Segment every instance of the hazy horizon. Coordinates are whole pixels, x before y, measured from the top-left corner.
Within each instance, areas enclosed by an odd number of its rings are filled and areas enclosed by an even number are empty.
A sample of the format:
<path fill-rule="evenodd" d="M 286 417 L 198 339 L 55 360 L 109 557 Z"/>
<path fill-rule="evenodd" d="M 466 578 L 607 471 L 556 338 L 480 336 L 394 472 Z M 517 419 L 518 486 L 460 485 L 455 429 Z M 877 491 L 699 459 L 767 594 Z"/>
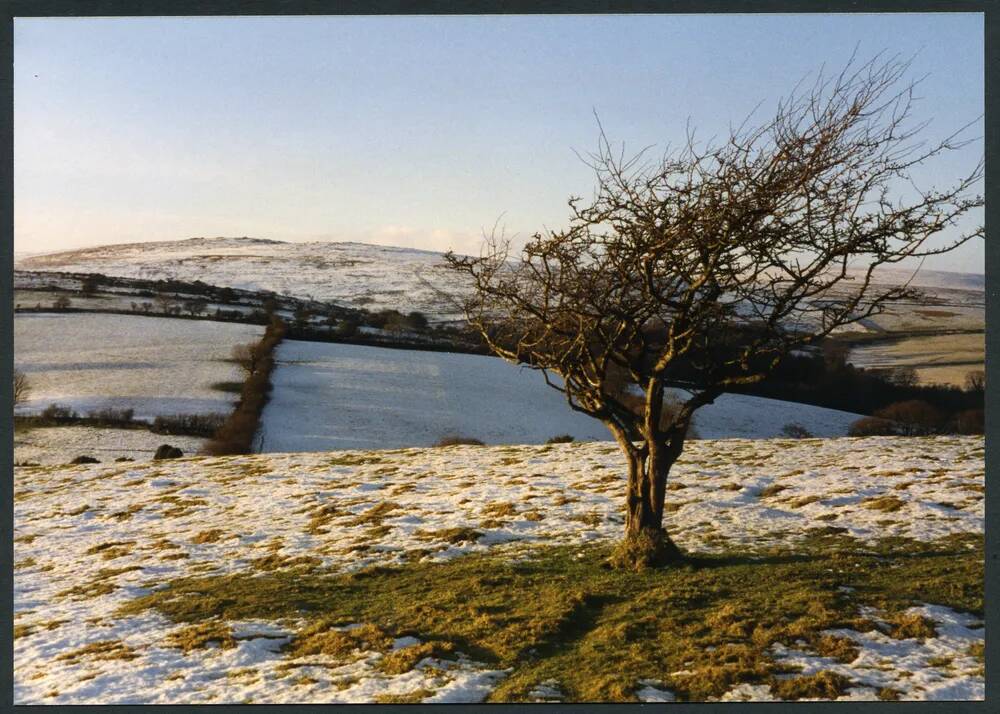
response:
<path fill-rule="evenodd" d="M 983 154 L 983 23 L 981 14 L 813 15 L 698 15 L 153 18 L 106 19 L 52 18 L 15 20 L 15 252 L 19 255 L 137 242 L 244 236 L 291 242 L 356 242 L 438 251 L 476 252 L 482 233 L 498 220 L 515 239 L 567 224 L 569 195 L 590 196 L 594 175 L 576 155 L 594 149 L 598 135 L 595 112 L 612 140 L 636 148 L 652 144 L 659 151 L 682 139 L 688 118 L 704 139 L 720 133 L 761 104 L 760 118 L 809 71 L 842 67 L 855 49 L 863 60 L 881 51 L 914 58 L 909 77 L 920 79 L 916 117 L 931 120 L 926 136 L 935 140 L 972 121 L 967 135 L 979 139 L 918 174 L 924 186 L 941 186 L 955 179 Z M 924 264 L 925 269 L 984 273 L 984 241 L 976 240 Z"/>

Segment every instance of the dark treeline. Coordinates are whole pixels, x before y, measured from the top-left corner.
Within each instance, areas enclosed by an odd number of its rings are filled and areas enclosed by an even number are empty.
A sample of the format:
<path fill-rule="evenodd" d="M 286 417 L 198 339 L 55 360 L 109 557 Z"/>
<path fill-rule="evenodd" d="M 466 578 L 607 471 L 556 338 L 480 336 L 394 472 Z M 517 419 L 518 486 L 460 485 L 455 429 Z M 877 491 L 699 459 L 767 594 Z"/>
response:
<path fill-rule="evenodd" d="M 15 422 L 21 426 L 38 428 L 62 426 L 82 426 L 125 429 L 140 429 L 163 435 L 178 435 L 202 437 L 211 437 L 224 421 L 226 415 L 216 414 L 178 414 L 158 416 L 151 422 L 135 418 L 133 408 L 114 408 L 110 407 L 92 410 L 83 415 L 69 407 L 53 403 L 36 415 L 24 416 L 14 416 Z"/>
<path fill-rule="evenodd" d="M 886 371 L 857 368 L 846 362 L 846 351 L 838 345 L 821 354 L 807 355 L 791 355 L 782 360 L 770 378 L 758 384 L 745 387 L 743 393 L 810 404 L 864 414 L 872 414 L 895 403 L 916 400 L 925 401 L 942 412 L 951 413 L 983 408 L 984 394 L 978 389 L 967 389 L 946 385 L 923 385 L 918 383 L 911 369 L 901 368 Z"/>

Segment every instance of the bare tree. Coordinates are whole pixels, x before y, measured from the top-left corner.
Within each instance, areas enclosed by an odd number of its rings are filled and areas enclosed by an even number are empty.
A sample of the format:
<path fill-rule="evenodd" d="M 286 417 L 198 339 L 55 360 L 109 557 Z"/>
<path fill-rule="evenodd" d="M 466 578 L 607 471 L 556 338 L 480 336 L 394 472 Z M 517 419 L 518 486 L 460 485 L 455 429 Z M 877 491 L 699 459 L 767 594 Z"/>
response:
<path fill-rule="evenodd" d="M 184 303 L 184 308 L 190 315 L 195 316 L 204 313 L 208 305 L 207 301 L 203 299 L 196 299 L 198 298 L 189 300 Z"/>
<path fill-rule="evenodd" d="M 176 296 L 171 295 L 165 291 L 162 291 L 157 293 L 154 299 L 160 310 L 164 314 L 171 314 L 176 306 Z"/>
<path fill-rule="evenodd" d="M 15 407 L 20 404 L 26 401 L 31 391 L 29 382 L 27 376 L 21 371 L 15 368 L 13 374 L 13 403 Z"/>
<path fill-rule="evenodd" d="M 83 295 L 88 296 L 92 296 L 97 290 L 99 286 L 99 278 L 95 275 L 88 275 L 81 280 L 80 290 Z"/>
<path fill-rule="evenodd" d="M 964 144 L 956 135 L 930 145 L 918 139 L 926 125 L 911 122 L 914 83 L 904 81 L 908 64 L 877 58 L 861 65 L 853 60 L 836 76 L 821 76 L 780 103 L 772 119 L 751 128 L 749 119 L 722 140 L 699 146 L 690 131 L 685 145 L 654 162 L 613 149 L 602 130 L 598 151 L 589 158 L 598 182 L 593 201 L 570 198 L 571 220 L 567 229 L 534 234 L 516 257 L 502 233 L 489 236 L 480 257 L 447 256 L 450 266 L 471 281 L 471 296 L 463 302 L 467 318 L 496 355 L 541 370 L 550 386 L 563 392 L 571 408 L 601 420 L 612 432 L 627 460 L 626 537 L 613 560 L 622 568 L 661 564 L 683 556 L 662 527 L 666 477 L 682 451 L 693 413 L 730 389 L 760 381 L 792 350 L 815 344 L 836 329 L 879 313 L 892 301 L 914 296 L 908 285 L 887 287 L 872 280 L 877 267 L 946 252 L 983 232 L 981 225 L 960 233 L 959 219 L 984 205 L 974 190 L 982 179 L 982 159 L 968 175 L 946 189 L 920 190 L 911 179 L 912 168 Z M 671 386 L 680 389 L 681 401 L 665 412 Z M 947 230 L 954 232 L 945 242 L 927 240 Z M 637 406 L 624 395 L 642 395 Z"/>
<path fill-rule="evenodd" d="M 260 347 L 256 342 L 236 345 L 232 348 L 231 355 L 232 360 L 241 368 L 248 377 L 253 375 L 258 369 L 262 355 Z"/>
<path fill-rule="evenodd" d="M 965 378 L 965 389 L 968 391 L 980 394 L 985 394 L 985 372 L 982 370 L 977 370 L 966 373 Z"/>

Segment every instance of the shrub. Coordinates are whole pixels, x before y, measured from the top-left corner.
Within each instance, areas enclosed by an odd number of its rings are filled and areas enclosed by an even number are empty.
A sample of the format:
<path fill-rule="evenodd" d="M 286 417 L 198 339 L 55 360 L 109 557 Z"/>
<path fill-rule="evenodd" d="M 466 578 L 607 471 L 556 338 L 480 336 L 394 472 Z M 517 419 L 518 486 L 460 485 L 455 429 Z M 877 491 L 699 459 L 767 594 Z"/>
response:
<path fill-rule="evenodd" d="M 943 415 L 927 402 L 920 400 L 909 400 L 895 403 L 874 412 L 874 417 L 892 421 L 898 425 L 900 433 L 904 435 L 927 435 L 939 431 L 944 421 Z"/>
<path fill-rule="evenodd" d="M 71 465 L 88 464 L 94 464 L 101 462 L 97 459 L 87 455 L 81 455 L 74 458 L 73 460 L 69 462 Z"/>
<path fill-rule="evenodd" d="M 973 409 L 959 412 L 953 416 L 949 424 L 949 430 L 953 433 L 970 435 L 977 434 L 984 434 L 984 410 L 980 409 Z"/>
<path fill-rule="evenodd" d="M 852 423 L 849 428 L 848 435 L 854 437 L 881 436 L 886 436 L 895 435 L 899 433 L 898 429 L 894 423 L 885 419 L 873 417 L 865 417 Z"/>
<path fill-rule="evenodd" d="M 546 442 L 546 444 L 570 443 L 575 441 L 574 437 L 568 434 L 564 434 L 551 437 Z"/>
<path fill-rule="evenodd" d="M 441 447 L 459 445 L 469 445 L 482 446 L 486 445 L 483 441 L 473 438 L 455 434 L 456 435 L 447 435 L 438 440 L 434 445 L 436 447 Z"/>
<path fill-rule="evenodd" d="M 52 403 L 42 411 L 40 416 L 42 420 L 52 422 L 70 421 L 78 418 L 78 414 L 73 410 L 66 406 Z"/>
<path fill-rule="evenodd" d="M 125 425 L 129 425 L 133 423 L 134 412 L 133 408 L 121 409 L 108 408 L 89 411 L 86 418 L 100 425 L 108 425 L 112 426 Z"/>
<path fill-rule="evenodd" d="M 200 299 L 193 299 L 184 303 L 184 308 L 190 315 L 194 316 L 202 314 L 204 312 L 208 305 L 207 301 Z"/>
<path fill-rule="evenodd" d="M 159 460 L 179 458 L 183 457 L 183 452 L 178 448 L 168 444 L 161 444 L 156 450 L 153 457 L 153 460 Z"/>
<path fill-rule="evenodd" d="M 335 335 L 342 337 L 352 337 L 357 333 L 359 325 L 355 320 L 343 320 L 335 327 Z"/>
<path fill-rule="evenodd" d="M 813 438 L 813 434 L 802 425 L 795 423 L 789 423 L 784 425 L 781 431 L 782 435 L 787 437 L 796 439 Z"/>
<path fill-rule="evenodd" d="M 81 280 L 80 290 L 85 295 L 93 295 L 97 290 L 100 284 L 98 276 L 94 275 L 89 275 Z"/>
<path fill-rule="evenodd" d="M 73 304 L 69 297 L 65 296 L 59 296 L 53 303 L 53 308 L 57 310 L 64 310 L 69 308 Z"/>
<path fill-rule="evenodd" d="M 222 414 L 176 414 L 174 415 L 162 415 L 155 418 L 150 428 L 154 433 L 169 435 L 212 436 L 219 427 L 225 422 L 226 416 Z"/>
<path fill-rule="evenodd" d="M 425 315 L 418 311 L 412 311 L 406 316 L 406 321 L 411 328 L 422 329 L 428 327 L 428 321 Z"/>

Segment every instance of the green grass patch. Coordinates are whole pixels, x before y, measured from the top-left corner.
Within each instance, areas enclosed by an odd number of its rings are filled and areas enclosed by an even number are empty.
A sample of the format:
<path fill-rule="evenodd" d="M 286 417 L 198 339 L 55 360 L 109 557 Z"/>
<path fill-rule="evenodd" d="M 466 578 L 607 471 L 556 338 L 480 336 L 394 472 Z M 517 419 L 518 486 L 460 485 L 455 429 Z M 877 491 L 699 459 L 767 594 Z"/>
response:
<path fill-rule="evenodd" d="M 700 701 L 721 695 L 740 683 L 769 684 L 777 695 L 787 699 L 837 697 L 852 682 L 831 672 L 788 678 L 797 670 L 771 657 L 771 646 L 778 642 L 844 661 L 857 657 L 852 641 L 823 633 L 833 628 L 873 631 L 877 623 L 859 617 L 861 605 L 876 607 L 889 624 L 882 631 L 897 637 L 932 637 L 933 628 L 904 612 L 918 603 L 934 603 L 983 616 L 983 538 L 958 535 L 930 544 L 897 538 L 865 545 L 833 530 L 819 529 L 794 549 L 693 558 L 674 568 L 636 573 L 606 569 L 608 547 L 546 547 L 534 551 L 531 559 L 512 561 L 497 553 L 467 556 L 442 563 L 412 562 L 401 568 L 377 567 L 346 575 L 321 570 L 254 572 L 177 579 L 163 589 L 123 605 L 120 614 L 131 615 L 153 608 L 173 621 L 193 625 L 239 620 L 304 621 L 286 649 L 288 655 L 326 653 L 344 656 L 362 648 L 382 651 L 386 671 L 405 671 L 426 656 L 444 657 L 459 652 L 511 672 L 491 694 L 491 701 L 524 701 L 539 683 L 555 680 L 568 701 L 631 701 L 640 679 L 658 679 L 682 701 Z M 392 637 L 415 636 L 422 644 L 394 652 L 387 650 Z M 361 622 L 362 628 L 334 629 Z"/>

